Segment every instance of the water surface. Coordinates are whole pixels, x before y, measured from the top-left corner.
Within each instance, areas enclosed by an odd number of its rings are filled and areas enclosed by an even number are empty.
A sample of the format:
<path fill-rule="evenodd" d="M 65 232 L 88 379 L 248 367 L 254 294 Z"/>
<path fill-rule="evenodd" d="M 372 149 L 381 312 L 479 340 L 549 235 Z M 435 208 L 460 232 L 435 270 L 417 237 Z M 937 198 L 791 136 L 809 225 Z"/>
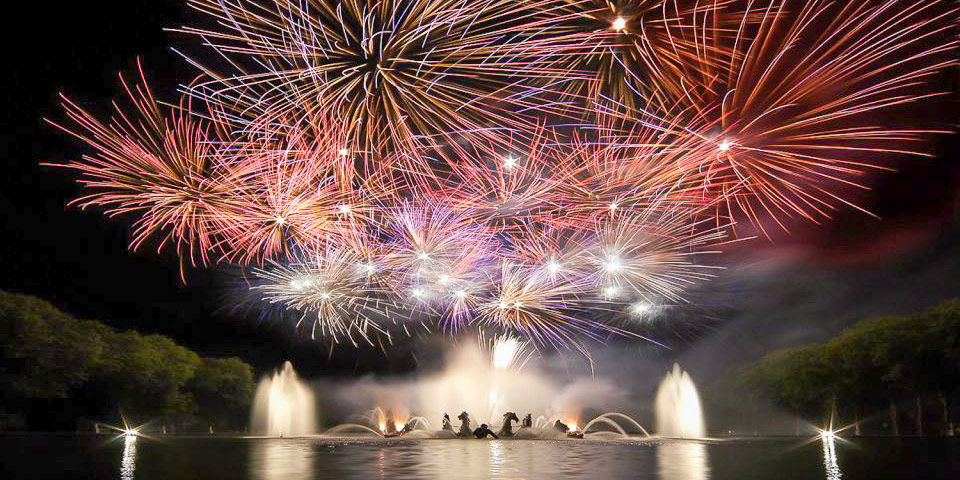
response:
<path fill-rule="evenodd" d="M 52 435 L 0 435 L 0 479 L 175 479 L 242 480 L 372 478 L 435 479 L 455 478 L 540 479 L 579 478 L 596 480 L 614 478 L 678 480 L 737 479 L 953 479 L 960 470 L 960 439 L 916 439 L 862 438 L 834 443 L 833 448 L 823 442 L 791 438 L 759 439 L 733 439 L 707 442 L 671 441 L 662 442 L 573 440 L 413 440 L 202 438 L 110 439 L 100 436 Z"/>

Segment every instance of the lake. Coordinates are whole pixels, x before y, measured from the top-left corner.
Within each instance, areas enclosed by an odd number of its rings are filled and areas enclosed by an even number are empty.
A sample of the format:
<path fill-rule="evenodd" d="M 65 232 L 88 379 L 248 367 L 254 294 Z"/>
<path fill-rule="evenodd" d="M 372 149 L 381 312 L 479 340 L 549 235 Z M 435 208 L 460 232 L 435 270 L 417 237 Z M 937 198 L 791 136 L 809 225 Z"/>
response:
<path fill-rule="evenodd" d="M 737 479 L 954 479 L 960 471 L 960 439 L 880 438 L 841 439 L 832 444 L 817 439 L 777 438 L 722 439 L 713 441 L 577 440 L 482 440 L 315 438 L 281 439 L 229 437 L 118 438 L 89 435 L 0 435 L 0 479 L 174 479 L 235 480 L 367 478 L 434 479 L 455 478 L 541 479 L 578 478 L 603 479 L 618 478 L 678 480 Z"/>

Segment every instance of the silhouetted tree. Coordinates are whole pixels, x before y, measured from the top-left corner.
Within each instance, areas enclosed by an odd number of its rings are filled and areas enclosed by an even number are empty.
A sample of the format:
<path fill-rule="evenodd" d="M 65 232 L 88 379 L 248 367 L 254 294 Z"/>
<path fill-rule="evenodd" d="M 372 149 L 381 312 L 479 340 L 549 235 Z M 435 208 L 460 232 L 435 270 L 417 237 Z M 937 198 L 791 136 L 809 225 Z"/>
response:
<path fill-rule="evenodd" d="M 251 367 L 238 358 L 203 358 L 194 375 L 187 383 L 186 390 L 191 393 L 198 409 L 198 415 L 219 428 L 243 428 L 249 415 L 249 408 L 255 387 L 253 371 Z"/>
<path fill-rule="evenodd" d="M 0 292 L 0 392 L 3 396 L 2 413 L 29 413 L 28 422 L 33 428 L 64 428 L 84 416 L 100 417 L 115 416 L 118 410 L 138 420 L 159 419 L 183 424 L 191 423 L 196 413 L 207 423 L 242 426 L 253 392 L 252 368 L 238 359 L 202 359 L 195 353 L 160 335 L 143 335 L 134 331 L 119 332 L 102 323 L 78 320 L 39 298 Z"/>
<path fill-rule="evenodd" d="M 946 434 L 949 424 L 950 401 L 960 386 L 960 300 L 951 300 L 920 314 L 909 316 L 887 316 L 862 320 L 856 323 L 836 337 L 825 343 L 774 351 L 755 361 L 743 366 L 715 386 L 712 390 L 746 393 L 801 416 L 821 422 L 835 409 L 848 409 L 857 423 L 869 413 L 886 409 L 893 434 L 900 434 L 899 406 L 909 401 L 913 406 L 914 434 L 923 435 L 927 399 L 937 397 L 940 405 L 941 433 Z"/>

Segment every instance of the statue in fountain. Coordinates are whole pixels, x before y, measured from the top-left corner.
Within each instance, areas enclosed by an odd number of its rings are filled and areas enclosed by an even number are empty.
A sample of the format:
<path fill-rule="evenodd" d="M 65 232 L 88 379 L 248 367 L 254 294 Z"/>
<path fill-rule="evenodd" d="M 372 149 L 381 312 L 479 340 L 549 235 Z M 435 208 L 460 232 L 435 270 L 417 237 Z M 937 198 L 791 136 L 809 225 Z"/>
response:
<path fill-rule="evenodd" d="M 514 436 L 512 421 L 513 423 L 515 421 L 519 423 L 520 421 L 515 412 L 508 412 L 503 415 L 503 424 L 499 434 L 504 437 L 510 437 Z"/>
<path fill-rule="evenodd" d="M 461 420 L 461 425 L 459 431 L 457 435 L 461 437 L 469 437 L 473 432 L 470 427 L 470 418 L 467 412 L 463 411 L 457 418 Z"/>
<path fill-rule="evenodd" d="M 532 428 L 532 416 L 529 412 L 524 418 L 522 422 L 522 427 L 525 428 Z"/>
<path fill-rule="evenodd" d="M 442 424 L 442 430 L 453 432 L 454 431 L 452 425 L 451 420 L 448 414 L 446 413 L 445 412 L 443 417 Z"/>
<path fill-rule="evenodd" d="M 385 434 L 389 436 L 397 433 L 395 422 L 393 420 L 393 415 L 390 409 L 385 412 Z"/>
<path fill-rule="evenodd" d="M 478 428 L 472 432 L 475 438 L 480 439 L 485 439 L 488 435 L 493 437 L 495 439 L 499 439 L 498 435 L 489 428 L 487 424 L 481 424 L 479 428 Z"/>
<path fill-rule="evenodd" d="M 558 418 L 554 424 L 554 429 L 562 433 L 566 433 L 569 431 L 569 427 L 560 420 Z"/>

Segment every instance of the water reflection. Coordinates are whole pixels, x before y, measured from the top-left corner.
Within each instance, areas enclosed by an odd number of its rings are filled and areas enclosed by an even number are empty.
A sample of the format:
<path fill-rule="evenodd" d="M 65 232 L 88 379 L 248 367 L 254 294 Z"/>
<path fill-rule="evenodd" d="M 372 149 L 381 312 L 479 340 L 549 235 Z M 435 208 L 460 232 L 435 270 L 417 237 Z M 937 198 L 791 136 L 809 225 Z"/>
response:
<path fill-rule="evenodd" d="M 837 460 L 836 449 L 836 437 L 833 435 L 822 436 L 824 464 L 827 480 L 840 480 L 842 476 Z"/>
<path fill-rule="evenodd" d="M 617 444 L 582 443 L 574 441 L 530 441 L 490 440 L 486 441 L 465 441 L 425 442 L 417 446 L 417 453 L 405 473 L 407 478 L 444 479 L 450 478 L 473 479 L 504 479 L 525 478 L 530 479 L 580 477 L 612 478 L 623 475 L 627 472 L 649 472 L 652 466 L 644 464 L 644 456 L 616 456 L 612 458 L 600 452 Z"/>
<path fill-rule="evenodd" d="M 137 435 L 124 435 L 124 448 L 122 456 L 120 471 L 120 480 L 132 480 L 135 478 L 136 456 L 137 452 L 136 451 Z"/>
<path fill-rule="evenodd" d="M 709 472 L 706 448 L 704 444 L 692 442 L 669 442 L 657 446 L 657 459 L 658 475 L 661 480 L 708 480 Z"/>
<path fill-rule="evenodd" d="M 293 440 L 262 440 L 255 443 L 252 448 L 250 464 L 250 477 L 253 479 L 270 480 L 294 478 L 313 478 L 314 474 L 312 467 L 314 449 L 311 441 Z"/>

